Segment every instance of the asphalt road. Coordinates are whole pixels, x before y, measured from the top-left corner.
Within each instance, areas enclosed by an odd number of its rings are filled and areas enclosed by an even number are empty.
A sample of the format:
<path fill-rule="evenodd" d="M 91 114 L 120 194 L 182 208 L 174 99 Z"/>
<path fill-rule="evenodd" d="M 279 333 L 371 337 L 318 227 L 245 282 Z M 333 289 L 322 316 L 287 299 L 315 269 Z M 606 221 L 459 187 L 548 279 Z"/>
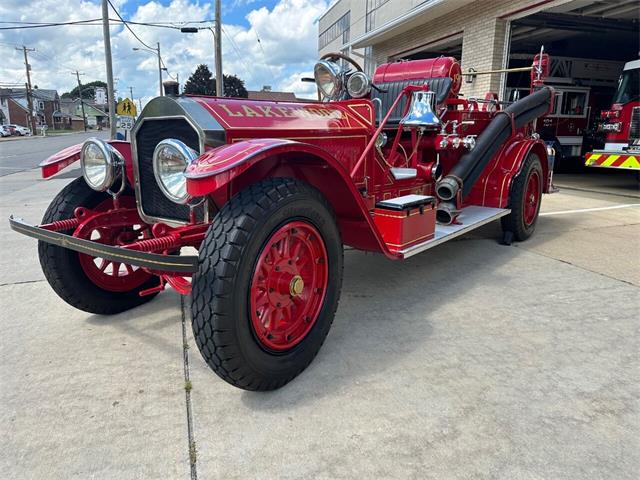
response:
<path fill-rule="evenodd" d="M 192 393 L 194 458 L 199 479 L 349 479 L 358 478 L 439 479 L 637 479 L 640 468 L 640 258 L 637 247 L 640 236 L 640 210 L 636 184 L 623 178 L 617 184 L 603 186 L 599 176 L 557 179 L 568 188 L 545 198 L 536 234 L 530 240 L 508 247 L 500 245 L 497 223 L 400 263 L 352 250 L 346 251 L 343 292 L 334 325 L 318 357 L 304 373 L 279 391 L 268 393 L 244 392 L 227 385 L 209 370 L 196 349 L 187 324 Z M 112 479 L 190 478 L 190 457 L 185 398 L 182 328 L 179 296 L 173 291 L 162 292 L 153 302 L 121 315 L 105 317 L 74 310 L 59 299 L 44 280 L 37 258 L 36 242 L 10 231 L 5 220 L 0 221 L 0 312 L 0 478 Z M 36 223 L 52 198 L 77 172 L 44 182 L 33 169 L 0 178 L 0 219 L 14 212 Z"/>
<path fill-rule="evenodd" d="M 34 168 L 43 160 L 49 156 L 69 146 L 82 142 L 89 137 L 108 138 L 108 131 L 94 131 L 85 133 L 77 133 L 66 135 L 60 135 L 45 137 L 38 136 L 7 139 L 0 140 L 0 177 L 27 170 Z"/>

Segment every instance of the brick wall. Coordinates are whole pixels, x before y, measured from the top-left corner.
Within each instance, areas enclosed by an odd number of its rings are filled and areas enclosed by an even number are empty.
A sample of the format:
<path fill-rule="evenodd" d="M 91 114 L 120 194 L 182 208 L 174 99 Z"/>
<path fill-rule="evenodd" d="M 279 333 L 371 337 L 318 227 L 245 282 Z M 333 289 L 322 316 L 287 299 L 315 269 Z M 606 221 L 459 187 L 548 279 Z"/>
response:
<path fill-rule="evenodd" d="M 27 117 L 28 112 L 19 105 L 18 103 L 11 99 L 8 99 L 8 107 L 10 123 L 30 128 Z"/>
<path fill-rule="evenodd" d="M 463 73 L 472 67 L 477 71 L 501 68 L 505 65 L 505 43 L 508 21 L 498 18 L 538 3 L 530 0 L 478 0 L 472 4 L 449 13 L 410 30 L 399 34 L 388 40 L 373 46 L 373 54 L 377 64 L 401 58 L 403 53 L 420 48 L 427 50 L 436 46 L 439 40 L 449 38 L 462 31 L 462 52 L 461 65 Z M 463 81 L 462 92 L 469 96 L 483 96 L 489 89 L 500 93 L 502 74 L 477 76 L 473 84 L 468 84 Z M 513 16 L 529 15 L 537 11 L 565 3 L 571 0 L 555 0 L 522 13 L 517 13 Z"/>

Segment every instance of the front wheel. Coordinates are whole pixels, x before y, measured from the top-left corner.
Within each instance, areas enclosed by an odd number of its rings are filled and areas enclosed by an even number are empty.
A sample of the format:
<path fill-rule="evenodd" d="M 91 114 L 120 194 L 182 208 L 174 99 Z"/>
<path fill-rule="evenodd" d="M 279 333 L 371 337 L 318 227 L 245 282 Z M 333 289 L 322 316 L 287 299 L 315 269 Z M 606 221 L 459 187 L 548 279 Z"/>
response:
<path fill-rule="evenodd" d="M 194 338 L 206 362 L 224 380 L 238 387 L 249 390 L 273 390 L 286 384 L 308 366 L 319 350 L 331 326 L 338 303 L 342 280 L 343 254 L 339 232 L 330 207 L 319 192 L 307 184 L 289 178 L 274 178 L 255 184 L 233 197 L 217 215 L 207 233 L 200 250 L 200 266 L 193 282 L 192 309 Z"/>
<path fill-rule="evenodd" d="M 539 158 L 536 154 L 530 153 L 525 161 L 520 172 L 512 182 L 509 199 L 509 206 L 511 213 L 501 219 L 504 232 L 511 234 L 518 241 L 523 241 L 529 238 L 535 230 L 541 203 L 543 184 L 543 169 Z"/>
<path fill-rule="evenodd" d="M 140 268 L 89 256 L 51 244 L 39 241 L 38 246 L 39 258 L 43 272 L 49 284 L 58 295 L 71 306 L 90 313 L 108 315 L 122 312 L 147 302 L 154 297 L 155 293 L 140 297 L 139 292 L 159 285 L 159 279 Z M 49 206 L 42 221 L 43 224 L 73 218 L 76 208 L 82 207 L 96 211 L 105 211 L 112 207 L 112 201 L 109 194 L 95 191 L 89 188 L 81 176 L 69 184 L 57 195 Z M 97 227 L 65 231 L 64 233 L 99 242 L 114 245 L 121 239 L 135 240 L 142 232 L 131 227 Z M 135 198 L 130 195 L 123 195 L 120 199 L 121 206 L 129 208 L 135 207 Z"/>

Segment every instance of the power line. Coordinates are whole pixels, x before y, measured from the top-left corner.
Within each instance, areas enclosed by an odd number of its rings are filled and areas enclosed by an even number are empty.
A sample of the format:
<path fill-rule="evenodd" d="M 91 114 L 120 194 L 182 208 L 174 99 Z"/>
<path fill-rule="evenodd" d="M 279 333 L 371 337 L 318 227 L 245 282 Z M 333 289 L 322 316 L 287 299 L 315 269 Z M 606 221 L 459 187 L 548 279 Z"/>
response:
<path fill-rule="evenodd" d="M 148 45 L 138 37 L 136 33 L 133 30 L 126 22 L 122 17 L 115 7 L 111 1 L 112 0 L 107 0 L 107 1 L 115 13 L 118 17 L 124 24 L 125 26 L 136 39 L 143 45 L 147 48 L 150 49 L 154 49 Z"/>
<path fill-rule="evenodd" d="M 241 54 L 239 49 L 235 43 L 232 38 L 223 27 L 221 27 L 222 31 L 227 39 L 228 39 L 238 58 L 243 65 L 249 75 L 249 76 L 253 77 L 251 68 L 247 66 Z"/>
<path fill-rule="evenodd" d="M 39 28 L 44 28 L 62 26 L 102 26 L 101 19 L 89 19 L 85 20 L 62 22 L 12 22 L 2 21 L 0 24 L 12 26 L 0 27 L 0 30 L 17 30 Z M 109 19 L 110 24 L 138 25 L 159 28 L 165 28 L 179 30 L 181 25 L 207 23 L 214 23 L 210 20 L 177 22 L 141 22 L 129 21 L 122 19 L 116 10 L 116 13 L 121 19 Z M 112 7 L 114 6 L 109 2 Z"/>
<path fill-rule="evenodd" d="M 276 77 L 274 74 L 270 64 L 268 62 L 268 58 L 262 44 L 257 32 L 254 27 L 254 32 L 259 46 L 261 51 L 262 51 L 264 62 L 268 69 L 275 84 L 276 81 L 277 83 Z"/>

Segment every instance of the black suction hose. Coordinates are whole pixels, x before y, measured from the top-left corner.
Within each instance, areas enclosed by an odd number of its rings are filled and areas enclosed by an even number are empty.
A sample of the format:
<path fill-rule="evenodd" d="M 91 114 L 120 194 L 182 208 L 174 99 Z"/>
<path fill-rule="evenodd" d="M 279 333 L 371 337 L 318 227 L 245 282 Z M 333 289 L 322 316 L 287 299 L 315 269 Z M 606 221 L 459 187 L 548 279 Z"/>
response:
<path fill-rule="evenodd" d="M 475 149 L 462 156 L 460 160 L 438 184 L 436 188 L 437 195 L 443 200 L 450 200 L 455 197 L 462 181 L 463 199 L 470 192 L 474 184 L 486 166 L 501 146 L 512 134 L 511 116 L 513 116 L 515 128 L 519 128 L 541 116 L 548 110 L 552 96 L 552 89 L 548 87 L 543 88 L 524 98 L 508 106 L 503 113 L 497 114 L 484 131 L 478 136 Z"/>

